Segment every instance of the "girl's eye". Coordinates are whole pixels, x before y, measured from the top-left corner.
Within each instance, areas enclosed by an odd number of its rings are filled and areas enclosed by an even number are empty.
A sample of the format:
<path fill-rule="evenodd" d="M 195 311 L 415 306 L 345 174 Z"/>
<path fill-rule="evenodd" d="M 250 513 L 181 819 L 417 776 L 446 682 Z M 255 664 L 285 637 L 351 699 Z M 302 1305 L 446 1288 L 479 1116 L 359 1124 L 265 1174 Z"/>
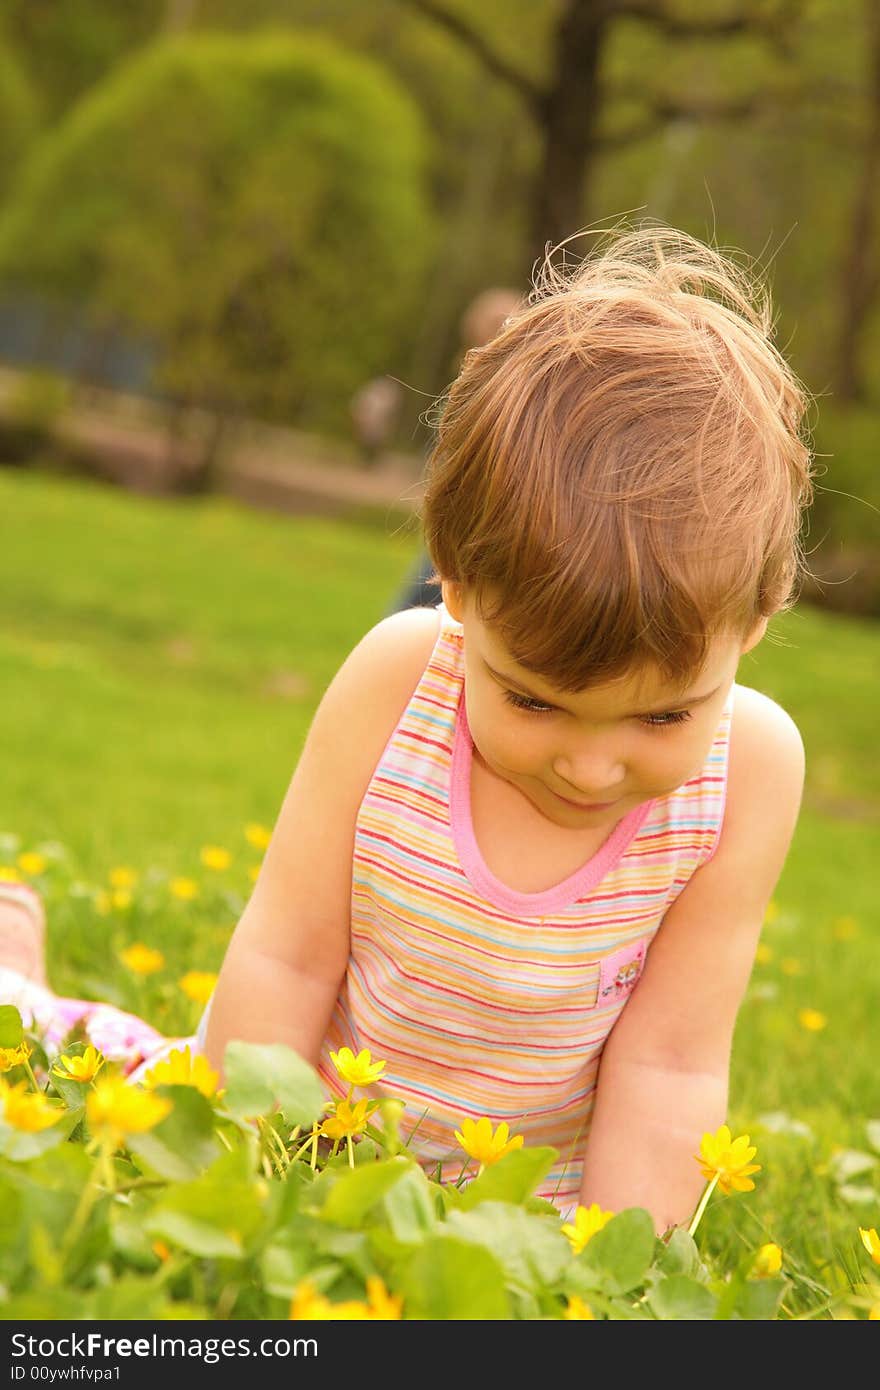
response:
<path fill-rule="evenodd" d="M 691 718 L 691 711 L 679 711 L 677 712 L 671 712 L 661 715 L 656 715 L 648 716 L 641 721 L 649 727 L 662 729 L 671 727 L 676 724 L 682 724 Z"/>
<path fill-rule="evenodd" d="M 658 729 L 668 728 L 685 722 L 691 718 L 691 713 L 687 711 L 677 711 L 659 715 L 648 716 L 640 721 L 648 727 Z M 517 708 L 538 714 L 551 713 L 553 707 L 539 702 L 511 690 L 505 690 L 504 695 L 507 701 Z"/>
<path fill-rule="evenodd" d="M 504 697 L 514 706 L 519 709 L 527 710 L 534 713 L 546 713 L 551 712 L 552 707 L 538 702 L 530 698 L 508 689 L 504 689 Z"/>

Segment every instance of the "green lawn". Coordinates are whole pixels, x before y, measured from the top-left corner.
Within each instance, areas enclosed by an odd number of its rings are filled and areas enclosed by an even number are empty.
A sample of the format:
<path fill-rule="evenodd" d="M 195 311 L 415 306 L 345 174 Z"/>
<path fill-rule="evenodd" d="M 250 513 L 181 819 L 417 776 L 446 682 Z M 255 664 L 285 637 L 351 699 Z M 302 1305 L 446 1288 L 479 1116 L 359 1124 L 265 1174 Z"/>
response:
<path fill-rule="evenodd" d="M 247 823 L 272 824 L 319 697 L 347 651 L 385 612 L 415 557 L 418 542 L 404 529 L 254 513 L 222 500 L 174 502 L 141 499 L 99 486 L 0 470 L 0 866 L 16 866 L 20 852 L 41 851 L 49 863 L 39 879 L 50 905 L 51 978 L 59 991 L 101 994 L 138 1010 L 168 1032 L 192 1028 L 200 1008 L 182 995 L 175 981 L 188 969 L 217 970 L 259 856 L 243 834 Z M 807 750 L 807 784 L 801 817 L 763 938 L 767 958 L 756 965 L 736 1032 L 730 1124 L 751 1134 L 764 1167 L 754 1194 L 715 1200 L 701 1228 L 717 1249 L 771 1239 L 782 1245 L 796 1286 L 786 1305 L 794 1315 L 827 1316 L 826 1303 L 870 1273 L 857 1225 L 880 1227 L 880 1177 L 876 1153 L 858 1162 L 847 1151 L 871 1154 L 867 1122 L 880 1120 L 876 1002 L 880 993 L 876 873 L 880 808 L 876 679 L 880 663 L 880 627 L 802 606 L 772 623 L 769 638 L 741 662 L 738 679 L 777 698 L 800 726 Z M 141 940 L 163 951 L 165 968 L 139 981 L 119 961 L 119 950 Z M 100 896 L 120 865 L 138 871 L 131 904 Z M 232 865 L 222 872 L 204 867 L 199 852 L 211 844 L 231 851 Z M 185 902 L 168 891 L 176 875 L 195 879 L 199 895 Z M 804 1007 L 820 1012 L 827 1022 L 815 1032 L 798 1021 Z"/>

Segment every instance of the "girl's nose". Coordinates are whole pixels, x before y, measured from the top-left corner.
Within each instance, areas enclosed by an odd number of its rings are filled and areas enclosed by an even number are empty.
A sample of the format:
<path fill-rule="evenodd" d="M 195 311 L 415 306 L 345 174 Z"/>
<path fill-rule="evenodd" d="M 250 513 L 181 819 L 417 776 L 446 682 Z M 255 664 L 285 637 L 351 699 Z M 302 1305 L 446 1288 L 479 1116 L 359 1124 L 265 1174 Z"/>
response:
<path fill-rule="evenodd" d="M 625 768 L 614 754 L 582 751 L 575 755 L 560 755 L 553 761 L 553 771 L 566 788 L 559 788 L 561 795 L 569 795 L 574 799 L 586 802 L 602 802 L 612 800 L 616 797 L 625 779 Z"/>

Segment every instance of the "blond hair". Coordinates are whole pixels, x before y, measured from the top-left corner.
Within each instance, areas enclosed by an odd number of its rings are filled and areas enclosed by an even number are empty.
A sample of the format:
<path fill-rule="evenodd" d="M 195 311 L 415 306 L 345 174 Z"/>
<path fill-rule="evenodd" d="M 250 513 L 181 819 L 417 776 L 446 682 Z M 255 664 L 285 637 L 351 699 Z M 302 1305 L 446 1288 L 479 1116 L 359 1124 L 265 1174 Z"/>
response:
<path fill-rule="evenodd" d="M 569 272 L 546 265 L 534 292 L 488 344 L 470 351 L 441 405 L 422 511 L 425 541 L 437 576 L 463 584 L 517 661 L 563 691 L 579 691 L 649 665 L 682 690 L 703 668 L 712 638 L 720 634 L 744 638 L 764 618 L 793 606 L 805 559 L 799 536 L 803 512 L 812 499 L 811 452 L 801 433 L 809 398 L 774 345 L 770 292 L 723 253 L 667 226 L 647 225 L 605 233 L 605 244 Z"/>

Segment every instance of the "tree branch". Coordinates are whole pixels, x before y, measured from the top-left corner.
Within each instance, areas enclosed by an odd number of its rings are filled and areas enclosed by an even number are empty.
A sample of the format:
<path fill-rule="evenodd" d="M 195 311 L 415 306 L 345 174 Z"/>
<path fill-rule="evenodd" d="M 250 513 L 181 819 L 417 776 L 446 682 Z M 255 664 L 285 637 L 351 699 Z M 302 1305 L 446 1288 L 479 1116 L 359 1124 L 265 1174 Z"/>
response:
<path fill-rule="evenodd" d="M 784 56 L 791 57 L 794 51 L 792 40 L 794 27 L 803 14 L 804 0 L 782 0 L 774 13 L 762 14 L 754 0 L 745 0 L 740 7 L 723 16 L 687 18 L 677 14 L 670 7 L 667 0 L 609 0 L 610 9 L 615 16 L 631 18 L 652 24 L 667 37 L 681 39 L 696 38 L 724 38 L 739 34 L 755 34 L 766 39 Z"/>
<path fill-rule="evenodd" d="M 791 103 L 791 89 L 785 88 L 755 94 L 729 101 L 681 103 L 662 96 L 655 96 L 646 116 L 622 131 L 603 134 L 597 138 L 595 148 L 602 152 L 621 148 L 651 135 L 673 121 L 704 123 L 747 118 Z"/>
<path fill-rule="evenodd" d="M 545 94 L 541 87 L 528 75 L 510 64 L 491 48 L 485 37 L 472 27 L 469 22 L 434 0 L 398 0 L 399 3 L 432 21 L 459 40 L 482 64 L 488 72 L 511 87 L 539 112 L 543 109 Z"/>

